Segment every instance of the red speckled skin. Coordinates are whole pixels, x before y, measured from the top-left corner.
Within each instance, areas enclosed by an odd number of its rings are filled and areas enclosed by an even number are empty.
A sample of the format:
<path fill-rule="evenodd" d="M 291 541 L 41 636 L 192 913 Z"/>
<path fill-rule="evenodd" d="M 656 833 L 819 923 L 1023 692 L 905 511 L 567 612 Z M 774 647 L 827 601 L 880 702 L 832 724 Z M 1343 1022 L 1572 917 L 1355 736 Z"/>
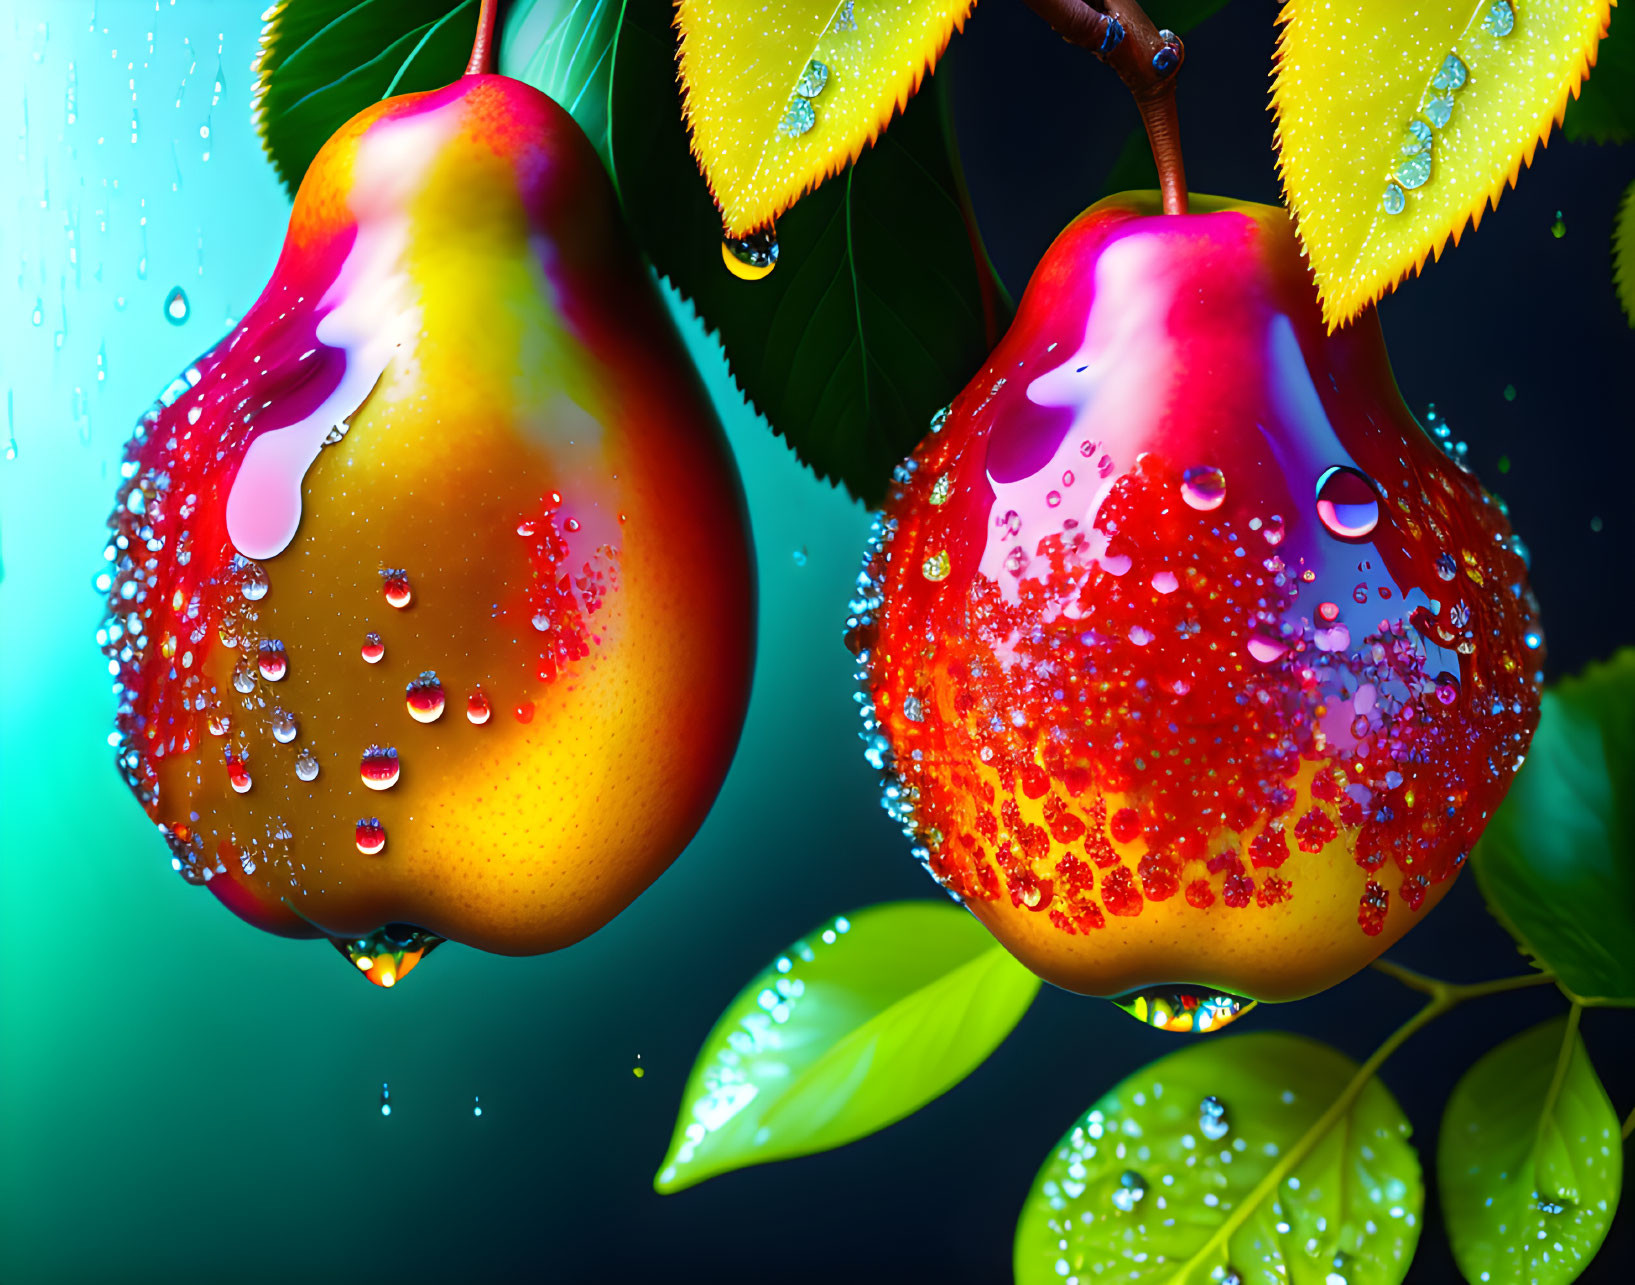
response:
<path fill-rule="evenodd" d="M 1499 505 L 1424 432 L 1399 398 L 1374 313 L 1327 336 L 1309 275 L 1283 210 L 1194 196 L 1189 216 L 1161 216 L 1155 194 L 1126 194 L 1097 204 L 1062 232 L 1035 272 L 1008 335 L 916 454 L 886 508 L 853 624 L 867 690 L 904 801 L 900 812 L 929 868 L 1031 969 L 1069 990 L 1107 995 L 1156 984 L 1189 983 L 1271 1001 L 1304 997 L 1343 979 L 1388 947 L 1443 895 L 1519 764 L 1537 720 L 1541 650 L 1523 563 Z M 1335 465 L 1366 474 L 1339 485 L 1338 535 L 1319 515 L 1318 482 Z"/>
<path fill-rule="evenodd" d="M 564 947 L 608 921 L 670 863 L 701 824 L 732 758 L 748 696 L 753 638 L 752 566 L 739 482 L 712 409 L 620 216 L 601 162 L 571 117 L 539 92 L 501 76 L 470 76 L 443 90 L 394 98 L 363 111 L 330 139 L 303 180 L 275 276 L 241 323 L 143 416 L 111 524 L 108 653 L 117 670 L 121 767 L 185 874 L 249 922 L 274 933 L 352 941 L 395 922 L 506 954 Z M 232 489 L 260 498 L 245 459 L 259 437 L 308 416 L 362 359 L 375 320 L 410 319 L 342 439 L 322 448 L 305 471 L 294 541 L 246 573 L 229 533 Z M 359 769 L 372 744 L 398 751 L 402 778 L 388 790 L 370 790 Z M 276 682 L 239 672 L 273 638 L 284 643 L 288 675 Z M 447 696 L 442 716 L 424 722 L 409 705 L 428 706 L 427 670 Z M 379 818 L 386 840 L 377 856 L 358 850 L 359 823 Z M 270 735 L 280 708 L 300 725 L 289 744 Z M 367 635 L 379 634 L 385 657 L 370 665 L 360 654 Z M 477 692 L 493 711 L 480 725 L 464 713 Z M 295 771 L 302 750 L 322 764 L 312 781 Z M 265 572 L 265 595 L 245 595 L 246 576 Z M 393 576 L 401 568 L 412 599 L 403 608 Z"/>

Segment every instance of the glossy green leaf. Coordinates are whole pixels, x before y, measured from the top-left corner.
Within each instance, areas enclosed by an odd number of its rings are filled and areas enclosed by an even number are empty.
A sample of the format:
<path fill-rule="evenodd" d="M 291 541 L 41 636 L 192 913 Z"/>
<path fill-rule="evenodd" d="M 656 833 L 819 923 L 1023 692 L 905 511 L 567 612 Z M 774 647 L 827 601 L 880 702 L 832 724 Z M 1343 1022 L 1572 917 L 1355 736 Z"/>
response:
<path fill-rule="evenodd" d="M 688 1081 L 671 1145 L 654 1183 L 658 1192 L 675 1192 L 726 1171 L 833 1148 L 880 1130 L 932 1101 L 974 1070 L 1011 1031 L 1038 992 L 1039 980 L 1009 955 L 969 913 L 944 901 L 884 903 L 820 926 L 762 971 L 732 1002 L 705 1040 Z"/>
<path fill-rule="evenodd" d="M 1472 856 L 1478 882 L 1492 910 L 1531 955 L 1575 996 L 1592 1003 L 1635 1004 L 1635 650 L 1625 649 L 1608 663 L 1595 665 L 1544 693 L 1540 723 L 1525 763 Z"/>
<path fill-rule="evenodd" d="M 1615 7 L 1607 36 L 1598 47 L 1596 63 L 1577 100 L 1568 106 L 1564 126 L 1566 137 L 1574 142 L 1625 143 L 1635 136 L 1635 20 L 1625 16 L 1625 9 Z"/>
<path fill-rule="evenodd" d="M 1578 1034 L 1558 1018 L 1523 1032 L 1482 1057 L 1460 1081 L 1446 1107 L 1438 1148 L 1438 1185 L 1447 1232 L 1460 1270 L 1472 1285 L 1564 1285 L 1578 1278 L 1598 1251 L 1616 1211 L 1621 1181 L 1622 1149 L 1619 1121 Z"/>
<path fill-rule="evenodd" d="M 1419 1237 L 1425 1189 L 1407 1118 L 1388 1090 L 1374 1078 L 1274 1188 L 1258 1194 L 1257 1187 L 1336 1101 L 1359 1068 L 1349 1058 L 1327 1046 L 1291 1033 L 1268 1032 L 1204 1039 L 1143 1067 L 1103 1096 L 1065 1135 L 1038 1173 L 1020 1216 L 1013 1253 L 1016 1285 L 1086 1285 L 1103 1279 L 1171 1285 L 1209 1285 L 1235 1272 L 1244 1285 L 1286 1285 L 1342 1279 L 1350 1285 L 1396 1285 L 1405 1277 Z"/>
<path fill-rule="evenodd" d="M 361 109 L 384 97 L 445 86 L 464 73 L 476 29 L 479 0 L 282 0 L 269 11 L 255 65 L 254 113 L 258 132 L 283 186 L 293 195 L 316 153 L 334 132 Z"/>
<path fill-rule="evenodd" d="M 688 148 L 675 69 L 676 39 L 669 0 L 628 0 L 612 73 L 612 153 L 624 209 L 643 250 L 720 337 L 735 377 L 751 402 L 820 476 L 835 479 L 872 504 L 883 497 L 893 469 L 927 431 L 929 421 L 973 376 L 1009 318 L 1009 304 L 975 234 L 951 137 L 945 97 L 946 69 L 929 79 L 879 141 L 844 171 L 795 204 L 778 222 L 779 259 L 772 273 L 753 282 L 733 275 L 723 262 L 721 217 Z"/>
<path fill-rule="evenodd" d="M 508 10 L 498 53 L 498 70 L 539 89 L 569 111 L 599 151 L 605 163 L 611 163 L 608 142 L 609 102 L 614 46 L 625 0 L 515 0 Z"/>

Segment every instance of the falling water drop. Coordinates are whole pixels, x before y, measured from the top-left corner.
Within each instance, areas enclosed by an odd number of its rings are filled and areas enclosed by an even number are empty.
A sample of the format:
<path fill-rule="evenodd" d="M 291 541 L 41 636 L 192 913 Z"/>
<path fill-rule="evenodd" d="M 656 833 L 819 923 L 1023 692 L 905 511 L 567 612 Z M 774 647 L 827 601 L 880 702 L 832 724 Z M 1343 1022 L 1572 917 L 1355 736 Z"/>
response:
<path fill-rule="evenodd" d="M 186 323 L 190 315 L 190 303 L 185 291 L 179 286 L 174 286 L 164 300 L 164 314 L 171 325 L 180 326 Z"/>
<path fill-rule="evenodd" d="M 483 1116 L 483 1110 L 480 1104 L 480 1095 L 474 1095 L 473 1115 L 475 1119 Z"/>
<path fill-rule="evenodd" d="M 734 276 L 751 281 L 765 278 L 776 266 L 780 255 L 775 226 L 737 238 L 724 236 L 722 244 L 723 263 Z"/>
<path fill-rule="evenodd" d="M 380 1114 L 384 1117 L 391 1116 L 392 1110 L 390 1103 L 390 1092 L 388 1083 L 383 1082 L 381 1087 L 380 1102 Z"/>
<path fill-rule="evenodd" d="M 1220 1029 L 1254 1007 L 1256 1002 L 1238 996 L 1185 985 L 1171 985 L 1145 988 L 1114 997 L 1109 1001 L 1145 1025 L 1177 1033 L 1202 1033 Z"/>

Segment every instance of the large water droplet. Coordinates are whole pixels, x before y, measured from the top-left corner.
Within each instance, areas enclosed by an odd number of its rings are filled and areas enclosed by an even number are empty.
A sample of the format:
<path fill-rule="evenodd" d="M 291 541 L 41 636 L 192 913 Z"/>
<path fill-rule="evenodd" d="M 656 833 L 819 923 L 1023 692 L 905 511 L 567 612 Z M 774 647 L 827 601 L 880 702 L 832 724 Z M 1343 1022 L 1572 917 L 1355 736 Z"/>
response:
<path fill-rule="evenodd" d="M 390 789 L 399 781 L 400 766 L 396 748 L 372 745 L 365 750 L 360 763 L 360 776 L 366 787 L 378 791 Z"/>
<path fill-rule="evenodd" d="M 240 570 L 240 592 L 245 599 L 252 602 L 260 600 L 266 596 L 269 588 L 269 580 L 266 570 L 258 563 L 246 559 Z"/>
<path fill-rule="evenodd" d="M 1431 80 L 1431 85 L 1438 90 L 1456 91 L 1463 87 L 1468 79 L 1468 71 L 1462 60 L 1455 54 L 1450 52 L 1445 58 L 1441 66 Z"/>
<path fill-rule="evenodd" d="M 298 778 L 304 782 L 310 782 L 316 779 L 320 769 L 318 761 L 309 748 L 303 748 L 298 755 L 295 762 L 295 772 Z"/>
<path fill-rule="evenodd" d="M 1422 187 L 1430 178 L 1432 163 L 1430 151 L 1418 151 L 1399 159 L 1394 172 L 1396 181 L 1405 189 L 1412 190 Z"/>
<path fill-rule="evenodd" d="M 798 138 L 809 132 L 816 125 L 816 112 L 810 101 L 797 95 L 792 97 L 779 124 L 779 132 L 790 138 Z"/>
<path fill-rule="evenodd" d="M 409 713 L 417 722 L 426 723 L 434 722 L 440 718 L 445 709 L 445 691 L 435 671 L 424 671 L 406 687 L 406 705 Z"/>
<path fill-rule="evenodd" d="M 1187 469 L 1183 475 L 1181 486 L 1182 497 L 1189 506 L 1200 511 L 1210 511 L 1219 507 L 1224 501 L 1226 493 L 1226 480 L 1221 469 L 1211 466 L 1199 466 Z"/>
<path fill-rule="evenodd" d="M 1364 473 L 1347 466 L 1334 466 L 1325 471 L 1318 480 L 1316 491 L 1316 504 L 1318 515 L 1326 530 L 1337 538 L 1350 542 L 1359 542 L 1366 539 L 1378 525 L 1380 509 L 1377 491 Z"/>
<path fill-rule="evenodd" d="M 1212 1141 L 1218 1141 L 1226 1136 L 1230 1128 L 1224 1104 L 1218 1098 L 1211 1095 L 1204 1098 L 1200 1104 L 1199 1113 L 1199 1132 L 1206 1138 Z"/>
<path fill-rule="evenodd" d="M 725 237 L 722 243 L 722 255 L 725 265 L 733 275 L 746 280 L 758 280 L 765 277 L 776 267 L 779 256 L 779 247 L 775 228 L 770 227 L 764 230 L 753 232 L 741 238 Z"/>
<path fill-rule="evenodd" d="M 1450 93 L 1439 93 L 1428 95 L 1421 109 L 1426 119 L 1437 129 L 1445 129 L 1451 117 L 1455 97 Z"/>
<path fill-rule="evenodd" d="M 1382 200 L 1383 207 L 1388 215 L 1397 215 L 1402 214 L 1406 206 L 1406 196 L 1403 188 L 1397 182 L 1388 182 L 1386 186 Z"/>
<path fill-rule="evenodd" d="M 164 302 L 164 312 L 167 320 L 173 325 L 179 326 L 185 323 L 190 315 L 190 305 L 187 294 L 179 285 L 171 289 Z"/>
<path fill-rule="evenodd" d="M 1220 1029 L 1254 1007 L 1256 1002 L 1231 994 L 1183 984 L 1145 988 L 1112 998 L 1112 1003 L 1144 1024 L 1177 1033 L 1202 1033 Z"/>
<path fill-rule="evenodd" d="M 1483 17 L 1483 28 L 1491 35 L 1502 38 L 1511 34 L 1515 25 L 1515 13 L 1510 0 L 1494 0 Z"/>
<path fill-rule="evenodd" d="M 795 93 L 801 97 L 809 99 L 818 97 L 826 86 L 830 75 L 829 68 L 823 63 L 814 59 L 809 61 L 795 88 Z"/>
<path fill-rule="evenodd" d="M 390 988 L 416 966 L 421 959 L 445 939 L 411 924 L 391 923 L 363 937 L 348 939 L 331 939 L 339 951 L 374 984 Z M 383 1114 L 390 1114 L 385 1109 L 389 1095 L 388 1086 L 382 1085 Z"/>
<path fill-rule="evenodd" d="M 298 733 L 297 721 L 291 713 L 282 709 L 278 709 L 273 712 L 271 723 L 271 731 L 275 740 L 281 744 L 287 744 L 293 741 Z"/>

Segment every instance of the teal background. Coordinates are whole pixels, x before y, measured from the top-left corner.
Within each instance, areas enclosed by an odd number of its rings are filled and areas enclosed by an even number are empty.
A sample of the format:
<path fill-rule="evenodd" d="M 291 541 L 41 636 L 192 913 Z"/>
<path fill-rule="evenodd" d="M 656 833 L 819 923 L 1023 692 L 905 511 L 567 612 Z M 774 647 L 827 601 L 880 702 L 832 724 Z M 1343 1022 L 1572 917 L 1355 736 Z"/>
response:
<path fill-rule="evenodd" d="M 755 969 L 825 916 L 896 896 L 937 896 L 883 816 L 859 752 L 841 619 L 867 525 L 862 509 L 808 475 L 742 404 L 709 340 L 687 328 L 745 475 L 762 579 L 760 656 L 750 716 L 733 772 L 705 828 L 678 864 L 605 931 L 558 955 L 514 961 L 447 945 L 391 993 L 366 985 L 330 948 L 255 933 L 171 873 L 163 846 L 117 778 L 106 742 L 112 709 L 93 589 L 122 441 L 152 396 L 251 303 L 274 263 L 288 210 L 250 128 L 249 67 L 261 18 L 255 0 L 0 0 L 0 383 L 7 396 L 0 484 L 0 1282 L 354 1280 L 372 1274 L 450 1280 L 1007 1279 L 1012 1223 L 1035 1168 L 1065 1125 L 1112 1081 L 1175 1045 L 1102 1005 L 1047 989 L 1014 1037 L 964 1085 L 911 1119 L 837 1153 L 722 1177 L 672 1198 L 651 1193 L 693 1054 L 718 1012 Z M 1484 477 L 1504 485 L 1531 544 L 1557 662 L 1574 666 L 1631 638 L 1628 596 L 1607 589 L 1629 564 L 1628 338 L 1605 289 L 1605 203 L 1635 165 L 1558 144 L 1464 249 L 1384 309 L 1400 379 L 1417 409 L 1434 396 L 1471 435 Z M 1115 154 L 1128 127 L 1085 129 L 1109 103 L 1095 68 L 1054 43 L 1019 6 L 993 2 L 970 24 L 960 116 L 972 186 L 999 265 L 1017 287 L 1053 229 L 1094 196 L 1095 162 Z M 1272 39 L 1268 9 L 1238 4 L 1245 27 L 1208 23 L 1190 43 L 1187 86 L 1219 108 L 1186 117 L 1207 145 L 1188 155 L 1198 188 L 1274 196 L 1260 67 Z M 1427 1163 L 1441 1101 L 1474 1052 L 1557 1009 L 1549 996 L 1529 994 L 1455 1013 L 1389 1064 L 1385 1077 L 1414 1117 Z M 1407 962 L 1463 978 L 1514 971 L 1517 960 L 1466 881 L 1398 953 Z M 1313 1001 L 1246 1019 L 1310 1032 L 1360 1057 L 1410 1009 L 1410 998 L 1371 974 Z M 1591 1012 L 1584 1029 L 1617 1106 L 1635 1101 L 1626 1017 Z M 1631 1258 L 1627 1214 L 1589 1279 L 1620 1279 Z M 1414 1278 L 1453 1280 L 1445 1247 L 1431 1228 Z M 1546 230 L 1563 191 L 1581 196 L 1561 242 Z M 191 296 L 190 320 L 172 327 L 161 306 L 175 284 Z M 1561 447 L 1569 430 L 1589 445 L 1580 461 Z M 1509 481 L 1494 472 L 1501 452 L 1518 460 Z M 380 1083 L 390 1081 L 392 1116 L 379 1115 Z"/>

